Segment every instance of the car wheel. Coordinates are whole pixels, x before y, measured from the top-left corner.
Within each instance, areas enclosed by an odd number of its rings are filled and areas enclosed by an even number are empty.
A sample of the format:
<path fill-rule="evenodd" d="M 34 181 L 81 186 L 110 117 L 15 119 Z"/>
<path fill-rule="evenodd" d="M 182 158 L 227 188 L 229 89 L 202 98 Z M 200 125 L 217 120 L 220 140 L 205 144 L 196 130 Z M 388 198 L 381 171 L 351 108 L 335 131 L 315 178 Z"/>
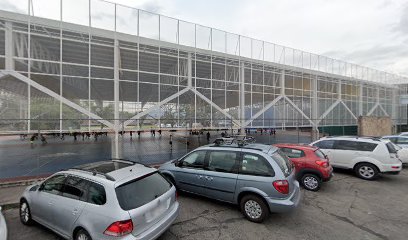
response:
<path fill-rule="evenodd" d="M 20 221 L 25 225 L 32 225 L 33 222 L 29 205 L 28 204 L 24 199 L 20 204 L 20 211 L 19 209 Z"/>
<path fill-rule="evenodd" d="M 87 231 L 83 229 L 80 230 L 76 233 L 75 240 L 92 240 L 92 239 Z"/>
<path fill-rule="evenodd" d="M 317 191 L 320 189 L 322 181 L 317 175 L 313 174 L 304 174 L 301 179 L 301 183 L 306 190 L 313 191 Z"/>
<path fill-rule="evenodd" d="M 355 174 L 356 172 L 357 176 L 365 180 L 373 180 L 377 178 L 379 174 L 379 172 L 376 166 L 372 164 L 368 163 L 361 163 L 357 165 L 355 169 Z"/>
<path fill-rule="evenodd" d="M 261 198 L 255 195 L 246 195 L 241 199 L 240 203 L 240 206 L 241 210 L 244 215 L 248 220 L 253 222 L 260 223 L 262 222 L 268 217 L 269 213 L 269 208 Z"/>

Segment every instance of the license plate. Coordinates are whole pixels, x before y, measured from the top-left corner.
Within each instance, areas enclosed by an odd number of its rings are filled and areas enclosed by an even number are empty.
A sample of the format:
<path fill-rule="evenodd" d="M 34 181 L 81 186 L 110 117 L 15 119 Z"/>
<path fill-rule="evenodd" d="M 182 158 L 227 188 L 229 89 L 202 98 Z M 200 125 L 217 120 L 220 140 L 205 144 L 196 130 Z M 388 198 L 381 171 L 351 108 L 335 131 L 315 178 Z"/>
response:
<path fill-rule="evenodd" d="M 165 200 L 158 201 L 157 205 L 150 211 L 146 213 L 146 221 L 149 222 L 153 221 L 155 219 L 161 215 L 169 208 L 171 200 L 171 198 L 169 198 Z"/>

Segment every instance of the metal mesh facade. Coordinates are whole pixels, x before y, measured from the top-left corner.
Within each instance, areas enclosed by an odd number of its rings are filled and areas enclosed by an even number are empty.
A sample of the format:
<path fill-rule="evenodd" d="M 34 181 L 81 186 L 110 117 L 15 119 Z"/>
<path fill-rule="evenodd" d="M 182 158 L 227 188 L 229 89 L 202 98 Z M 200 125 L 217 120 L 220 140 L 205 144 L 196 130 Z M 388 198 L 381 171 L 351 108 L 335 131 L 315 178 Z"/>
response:
<path fill-rule="evenodd" d="M 399 104 L 399 95 L 407 93 L 407 78 L 239 35 L 120 5 L 98 0 L 17 0 L 14 7 L 4 8 L 0 13 L 0 104 L 1 131 L 65 131 L 98 129 L 121 130 L 157 127 L 180 128 L 306 127 L 356 125 L 358 115 L 390 116 L 396 124 L 406 123 L 407 107 Z"/>

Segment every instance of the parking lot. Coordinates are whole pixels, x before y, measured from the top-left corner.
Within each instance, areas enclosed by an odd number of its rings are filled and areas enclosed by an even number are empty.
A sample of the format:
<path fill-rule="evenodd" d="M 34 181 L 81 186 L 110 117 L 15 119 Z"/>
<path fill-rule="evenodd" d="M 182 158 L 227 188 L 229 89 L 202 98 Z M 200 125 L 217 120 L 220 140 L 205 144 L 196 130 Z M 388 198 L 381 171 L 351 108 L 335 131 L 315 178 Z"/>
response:
<path fill-rule="evenodd" d="M 181 213 L 172 227 L 159 239 L 296 239 L 407 239 L 408 233 L 408 171 L 406 167 L 399 175 L 395 176 L 384 175 L 375 181 L 365 181 L 355 177 L 350 171 L 336 171 L 333 179 L 322 187 L 318 192 L 302 191 L 303 199 L 299 208 L 295 211 L 288 214 L 272 214 L 267 221 L 261 224 L 251 223 L 245 219 L 236 206 L 187 194 L 181 194 L 179 198 L 181 205 Z M 18 209 L 5 210 L 5 215 L 9 228 L 9 236 L 10 240 L 29 239 L 59 239 L 55 234 L 37 225 L 30 227 L 23 226 L 18 219 Z"/>

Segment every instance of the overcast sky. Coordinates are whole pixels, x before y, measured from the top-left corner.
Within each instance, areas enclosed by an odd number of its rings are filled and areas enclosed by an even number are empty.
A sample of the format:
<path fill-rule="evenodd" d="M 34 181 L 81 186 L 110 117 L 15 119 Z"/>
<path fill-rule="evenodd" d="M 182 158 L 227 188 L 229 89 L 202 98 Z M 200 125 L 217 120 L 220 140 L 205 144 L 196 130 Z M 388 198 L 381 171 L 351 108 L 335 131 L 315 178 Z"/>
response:
<path fill-rule="evenodd" d="M 110 0 L 114 2 L 204 25 L 294 48 L 377 69 L 408 76 L 408 0 L 402 0 L 170 0 Z M 54 9 L 59 2 L 58 0 L 33 0 L 36 16 L 41 14 L 40 9 L 50 14 L 55 14 L 58 20 L 58 11 Z M 0 0 L 0 8 L 15 9 L 26 7 L 27 0 Z M 64 0 L 65 10 L 69 2 L 72 15 L 87 14 L 87 10 L 77 6 L 78 2 L 82 3 L 88 0 Z M 81 23 L 87 21 L 79 19 Z M 101 23 L 106 24 L 102 19 Z"/>

